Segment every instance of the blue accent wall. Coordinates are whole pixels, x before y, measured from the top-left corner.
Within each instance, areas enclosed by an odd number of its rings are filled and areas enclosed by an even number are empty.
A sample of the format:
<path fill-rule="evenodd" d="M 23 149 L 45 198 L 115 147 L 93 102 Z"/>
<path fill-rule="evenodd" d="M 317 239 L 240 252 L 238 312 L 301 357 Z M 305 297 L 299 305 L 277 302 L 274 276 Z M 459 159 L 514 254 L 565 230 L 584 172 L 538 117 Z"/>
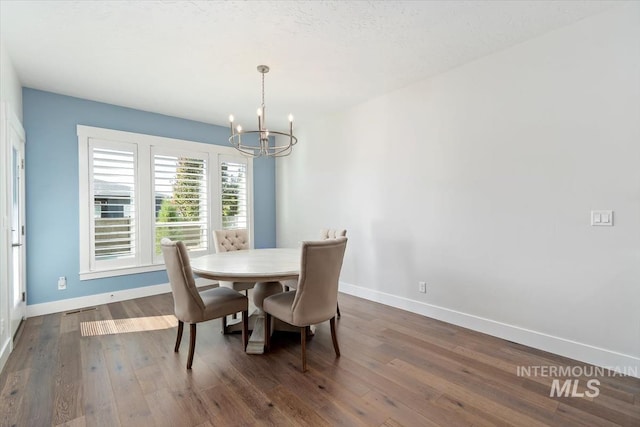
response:
<path fill-rule="evenodd" d="M 228 145 L 228 129 L 224 127 L 51 93 L 23 87 L 23 122 L 26 133 L 26 200 L 27 284 L 28 304 L 36 304 L 169 282 L 166 273 L 162 271 L 83 281 L 79 281 L 79 198 L 78 141 L 76 128 L 77 124 L 221 145 Z M 254 160 L 254 243 L 256 248 L 275 247 L 275 160 L 259 158 Z M 67 290 L 57 291 L 57 278 L 61 276 L 67 276 Z"/>

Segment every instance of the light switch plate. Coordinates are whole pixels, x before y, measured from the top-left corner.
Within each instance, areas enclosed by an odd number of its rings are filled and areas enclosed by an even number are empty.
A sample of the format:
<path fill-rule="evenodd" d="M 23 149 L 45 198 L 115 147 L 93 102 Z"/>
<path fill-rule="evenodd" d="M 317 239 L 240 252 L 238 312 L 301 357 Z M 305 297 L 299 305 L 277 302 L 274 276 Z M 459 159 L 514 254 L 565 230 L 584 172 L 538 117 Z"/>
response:
<path fill-rule="evenodd" d="M 613 226 L 613 210 L 591 210 L 591 226 Z"/>

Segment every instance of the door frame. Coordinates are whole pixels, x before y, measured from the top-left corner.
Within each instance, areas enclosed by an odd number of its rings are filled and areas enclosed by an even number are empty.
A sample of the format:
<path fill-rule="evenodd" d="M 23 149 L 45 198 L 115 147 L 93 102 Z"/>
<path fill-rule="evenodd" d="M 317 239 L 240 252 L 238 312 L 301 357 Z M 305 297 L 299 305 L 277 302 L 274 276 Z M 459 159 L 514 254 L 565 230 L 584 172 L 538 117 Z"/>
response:
<path fill-rule="evenodd" d="M 0 358 L 4 358 L 7 341 L 11 352 L 13 345 L 13 339 L 19 327 L 20 323 L 26 316 L 26 298 L 22 298 L 21 292 L 26 293 L 26 231 L 24 231 L 26 216 L 25 168 L 24 163 L 26 143 L 24 130 L 20 121 L 7 102 L 2 102 L 0 109 L 0 149 L 3 155 L 2 176 L 0 182 L 3 197 L 0 203 L 0 212 L 2 227 L 1 241 L 3 250 L 0 256 L 0 266 L 2 270 L 0 277 L 0 294 L 4 306 L 0 308 Z M 16 297 L 13 280 L 14 252 L 12 231 L 13 185 L 13 148 L 15 139 L 20 153 L 19 168 L 20 177 L 18 190 L 20 203 L 18 225 L 19 261 L 20 288 Z M 16 299 L 24 299 L 15 305 Z"/>

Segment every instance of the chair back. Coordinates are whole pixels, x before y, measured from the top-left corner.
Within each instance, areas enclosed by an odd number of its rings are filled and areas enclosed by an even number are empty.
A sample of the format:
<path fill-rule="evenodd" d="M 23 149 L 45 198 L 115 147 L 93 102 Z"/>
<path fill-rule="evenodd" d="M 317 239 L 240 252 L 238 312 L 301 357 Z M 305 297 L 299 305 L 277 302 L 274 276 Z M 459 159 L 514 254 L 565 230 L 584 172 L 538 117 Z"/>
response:
<path fill-rule="evenodd" d="M 213 234 L 216 253 L 241 250 L 246 250 L 250 248 L 247 229 L 230 229 L 228 230 L 214 230 L 214 234 Z"/>
<path fill-rule="evenodd" d="M 196 286 L 190 263 L 189 256 L 186 247 L 182 241 L 172 241 L 167 238 L 163 238 L 161 244 L 163 256 L 174 300 L 174 308 L 175 316 L 180 320 L 184 322 L 192 322 L 199 318 L 205 306 Z"/>
<path fill-rule="evenodd" d="M 307 241 L 302 243 L 301 269 L 295 297 L 292 306 L 294 324 L 313 324 L 325 321 L 335 316 L 337 302 L 339 278 L 347 242 L 347 237 L 318 241 Z"/>
<path fill-rule="evenodd" d="M 347 233 L 347 230 L 343 229 L 339 230 L 329 229 L 322 229 L 321 232 L 320 240 L 333 239 L 341 237 L 345 237 Z"/>

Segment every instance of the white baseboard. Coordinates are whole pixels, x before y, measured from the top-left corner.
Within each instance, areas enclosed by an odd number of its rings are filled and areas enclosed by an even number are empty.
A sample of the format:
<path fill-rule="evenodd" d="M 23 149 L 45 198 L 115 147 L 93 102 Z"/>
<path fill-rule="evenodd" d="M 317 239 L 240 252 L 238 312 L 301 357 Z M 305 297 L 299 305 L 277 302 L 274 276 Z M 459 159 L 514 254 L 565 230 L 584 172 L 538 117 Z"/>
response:
<path fill-rule="evenodd" d="M 144 297 L 171 292 L 170 285 L 166 282 L 165 284 L 153 285 L 106 293 L 98 294 L 31 305 L 27 305 L 27 317 L 31 317 L 55 313 L 71 311 L 93 306 Z M 197 287 L 210 285 L 216 283 L 209 280 L 197 278 L 196 283 Z"/>
<path fill-rule="evenodd" d="M 344 293 L 432 318 L 528 346 L 583 362 L 610 369 L 616 369 L 624 373 L 640 378 L 640 358 L 535 331 L 507 324 L 465 313 L 362 287 L 340 281 L 340 291 Z"/>
<path fill-rule="evenodd" d="M 12 347 L 11 339 L 9 336 L 5 341 L 0 347 L 1 347 L 0 354 L 0 371 L 1 373 L 9 357 Z"/>

